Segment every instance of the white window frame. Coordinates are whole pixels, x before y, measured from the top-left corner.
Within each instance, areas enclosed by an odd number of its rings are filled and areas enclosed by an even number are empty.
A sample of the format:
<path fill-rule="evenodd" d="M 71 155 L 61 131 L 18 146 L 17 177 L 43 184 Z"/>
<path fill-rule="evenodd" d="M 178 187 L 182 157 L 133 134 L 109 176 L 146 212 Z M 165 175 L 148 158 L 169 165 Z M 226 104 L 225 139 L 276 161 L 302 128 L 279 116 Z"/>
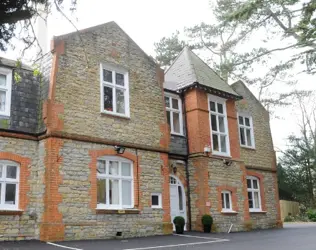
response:
<path fill-rule="evenodd" d="M 101 113 L 109 114 L 122 117 L 130 118 L 130 108 L 129 87 L 129 76 L 128 71 L 118 67 L 112 65 L 101 63 L 100 66 L 100 94 L 101 92 L 100 101 Z M 125 114 L 123 114 L 116 112 L 116 89 L 119 89 L 124 91 L 124 96 Z M 113 89 L 112 94 L 112 99 L 113 111 L 109 111 L 104 109 L 104 89 L 105 85 L 106 87 L 110 87 Z M 112 83 L 103 80 L 103 69 L 107 70 L 112 71 Z M 116 85 L 115 81 L 116 81 L 115 73 L 123 74 L 124 76 L 124 86 Z"/>
<path fill-rule="evenodd" d="M 1 164 L 3 166 L 2 171 L 2 176 L 0 176 L 1 189 L 0 204 L 0 210 L 18 210 L 19 206 L 19 196 L 20 172 L 20 166 L 16 162 L 5 160 L 0 160 L 0 166 Z M 6 189 L 3 184 L 16 184 L 16 189 L 15 204 L 13 205 L 9 204 L 5 204 L 5 193 Z M 7 166 L 15 166 L 17 169 L 16 176 L 17 174 L 16 179 L 9 178 L 5 178 L 7 169 Z"/>
<path fill-rule="evenodd" d="M 165 104 L 166 110 L 167 111 L 171 112 L 170 113 L 170 126 L 171 134 L 178 135 L 183 135 L 183 120 L 182 105 L 182 101 L 180 97 L 174 94 L 169 93 L 165 92 L 164 95 L 164 104 L 165 102 L 165 98 L 169 98 L 170 107 L 167 107 Z M 178 133 L 174 131 L 173 120 L 173 113 L 179 113 L 179 117 L 180 133 Z M 172 99 L 177 99 L 178 101 L 178 105 L 179 109 L 173 109 L 172 106 Z"/>
<path fill-rule="evenodd" d="M 233 212 L 232 203 L 232 192 L 230 191 L 224 190 L 226 191 L 222 191 L 221 194 L 221 198 L 223 199 L 222 194 L 224 194 L 224 200 L 221 200 L 224 202 L 224 207 L 222 207 L 222 212 Z M 229 196 L 230 209 L 225 208 L 227 207 L 225 196 L 227 193 Z"/>
<path fill-rule="evenodd" d="M 101 160 L 106 161 L 106 173 L 99 173 L 97 170 L 97 174 L 96 178 L 99 179 L 105 179 L 106 181 L 106 204 L 97 204 L 97 209 L 130 209 L 134 208 L 134 179 L 133 166 L 133 162 L 125 158 L 113 156 L 108 156 L 104 157 L 101 157 L 96 160 Z M 109 181 L 110 179 L 119 180 L 119 189 L 121 193 L 122 191 L 122 180 L 126 180 L 131 181 L 132 185 L 131 190 L 131 205 L 123 205 L 122 202 L 122 193 L 119 194 L 119 205 L 113 205 L 109 204 Z M 109 161 L 118 161 L 119 163 L 119 174 L 117 175 L 110 175 L 108 174 L 109 168 Z M 130 177 L 121 175 L 121 163 L 129 163 L 131 167 L 131 175 Z"/>
<path fill-rule="evenodd" d="M 216 96 L 209 94 L 208 95 L 208 103 L 209 115 L 211 144 L 212 144 L 212 153 L 215 155 L 230 157 L 230 143 L 229 136 L 228 123 L 227 116 L 226 103 L 226 99 Z M 219 129 L 218 118 L 216 119 L 218 131 L 213 131 L 212 128 L 212 124 L 211 117 L 212 113 L 214 115 L 223 117 L 224 123 L 225 132 L 220 132 Z M 218 103 L 223 105 L 223 114 L 219 113 L 215 111 L 211 111 L 210 102 L 215 102 L 216 109 L 217 111 L 217 103 Z M 226 146 L 227 152 L 221 152 L 221 151 L 220 135 L 225 135 L 226 141 Z M 219 135 L 219 139 L 218 143 L 219 149 L 220 151 L 216 151 L 214 150 L 213 139 L 213 134 Z"/>
<path fill-rule="evenodd" d="M 255 149 L 255 141 L 254 136 L 253 121 L 252 116 L 249 115 L 244 113 L 237 113 L 238 125 L 239 136 L 240 146 L 243 147 L 248 148 Z M 250 146 L 246 145 L 247 143 L 247 138 L 246 129 L 250 129 L 251 143 L 252 145 Z M 244 130 L 245 140 L 245 145 L 243 144 L 242 143 L 240 129 L 242 129 Z M 243 119 L 244 124 L 243 125 L 239 123 L 239 117 L 242 117 Z M 245 123 L 245 118 L 248 118 L 250 126 L 247 126 Z"/>
<path fill-rule="evenodd" d="M 4 111 L 0 111 L 0 116 L 10 116 L 11 105 L 12 79 L 12 70 L 7 68 L 0 68 L 0 74 L 5 75 L 6 77 L 6 87 L 0 86 L 0 91 L 5 91 L 6 95 L 5 105 L 5 109 Z"/>
<path fill-rule="evenodd" d="M 161 209 L 162 207 L 162 194 L 160 193 L 152 193 L 151 196 L 152 199 L 152 196 L 158 196 L 158 205 L 153 205 L 152 203 L 151 207 L 154 208 Z"/>
<path fill-rule="evenodd" d="M 262 211 L 261 196 L 260 182 L 259 178 L 252 176 L 247 176 L 247 180 L 251 180 L 251 188 L 248 188 L 248 182 L 247 185 L 247 198 L 250 191 L 252 195 L 253 205 L 254 206 L 255 206 L 254 201 L 254 193 L 258 193 L 258 196 L 259 208 L 250 208 L 249 205 L 249 201 L 248 203 L 249 211 L 252 212 L 260 212 Z M 256 180 L 258 185 L 258 187 L 257 189 L 253 188 L 253 180 Z"/>

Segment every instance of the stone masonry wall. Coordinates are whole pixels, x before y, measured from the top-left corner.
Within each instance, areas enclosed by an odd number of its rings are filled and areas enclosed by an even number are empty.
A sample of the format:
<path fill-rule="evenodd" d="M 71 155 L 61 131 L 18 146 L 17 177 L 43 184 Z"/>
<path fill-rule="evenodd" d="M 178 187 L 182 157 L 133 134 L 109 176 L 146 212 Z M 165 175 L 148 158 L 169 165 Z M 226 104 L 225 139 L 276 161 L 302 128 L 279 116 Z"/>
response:
<path fill-rule="evenodd" d="M 163 135 L 160 125 L 166 123 L 163 102 L 162 86 L 158 83 L 157 74 L 157 67 L 153 60 L 146 55 L 114 22 L 82 31 L 80 35 L 81 40 L 76 33 L 57 38 L 65 41 L 65 53 L 60 56 L 56 86 L 56 102 L 64 105 L 64 114 L 63 116 L 64 132 L 73 133 L 129 143 L 141 144 L 156 147 L 160 147 L 160 141 Z M 126 119 L 100 113 L 100 63 L 108 63 L 127 70 L 129 74 L 130 112 L 130 119 Z"/>
<path fill-rule="evenodd" d="M 1 137 L 0 144 L 0 155 L 8 155 L 13 154 L 30 160 L 28 164 L 20 176 L 20 182 L 23 178 L 24 173 L 27 177 L 27 183 L 23 183 L 23 186 L 27 187 L 26 202 L 26 207 L 21 214 L 9 215 L 0 212 L 0 241 L 5 240 L 39 239 L 39 223 L 41 216 L 41 206 L 38 204 L 42 203 L 42 196 L 43 190 L 42 179 L 44 170 L 42 165 L 38 160 L 38 146 L 36 141 L 9 138 Z M 21 192 L 20 194 L 20 200 L 21 198 Z"/>
<path fill-rule="evenodd" d="M 62 197 L 62 201 L 59 205 L 59 210 L 63 215 L 63 221 L 65 225 L 65 240 L 83 239 L 110 238 L 115 237 L 117 232 L 122 232 L 124 237 L 146 236 L 163 234 L 163 209 L 151 209 L 151 193 L 156 192 L 163 192 L 163 178 L 161 170 L 162 162 L 159 153 L 138 150 L 140 182 L 138 197 L 135 197 L 135 203 L 139 202 L 140 214 L 96 214 L 96 210 L 90 208 L 91 199 L 90 192 L 90 183 L 89 179 L 90 173 L 89 164 L 91 160 L 89 153 L 90 150 L 108 149 L 113 149 L 113 147 L 109 146 L 65 140 L 60 155 L 63 159 L 60 169 L 60 174 L 62 177 L 62 183 L 59 187 L 59 192 Z M 125 149 L 129 152 L 135 155 L 137 151 L 130 149 Z"/>

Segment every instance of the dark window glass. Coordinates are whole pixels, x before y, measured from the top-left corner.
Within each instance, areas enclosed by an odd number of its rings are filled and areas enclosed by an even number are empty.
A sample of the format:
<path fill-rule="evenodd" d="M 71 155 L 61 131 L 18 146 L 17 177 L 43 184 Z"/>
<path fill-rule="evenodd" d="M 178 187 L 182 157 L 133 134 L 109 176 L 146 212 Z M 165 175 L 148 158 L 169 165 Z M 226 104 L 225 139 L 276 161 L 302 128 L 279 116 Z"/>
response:
<path fill-rule="evenodd" d="M 243 117 L 239 116 L 238 118 L 239 120 L 239 124 L 241 125 L 245 124 L 243 122 Z"/>
<path fill-rule="evenodd" d="M 124 75 L 119 73 L 116 73 L 116 85 L 124 86 Z"/>
<path fill-rule="evenodd" d="M 166 107 L 170 107 L 170 98 L 168 97 L 164 97 L 165 101 L 165 103 Z"/>
<path fill-rule="evenodd" d="M 223 105 L 219 103 L 217 105 L 218 109 L 218 113 L 224 114 L 223 113 Z"/>
<path fill-rule="evenodd" d="M 212 135 L 213 143 L 213 150 L 218 151 L 219 151 L 219 148 L 218 135 L 214 134 Z"/>
<path fill-rule="evenodd" d="M 112 83 L 113 82 L 112 75 L 112 71 L 107 70 L 103 69 L 103 79 L 104 81 Z"/>
<path fill-rule="evenodd" d="M 210 107 L 211 111 L 215 111 L 214 112 L 216 111 L 215 104 L 215 103 L 211 101 L 210 103 Z"/>
<path fill-rule="evenodd" d="M 16 184 L 6 184 L 5 200 L 5 204 L 15 205 L 13 204 L 15 204 L 16 190 Z"/>
<path fill-rule="evenodd" d="M 7 166 L 7 171 L 6 176 L 7 174 L 6 178 L 16 179 L 17 175 L 17 167 L 15 166 Z"/>
<path fill-rule="evenodd" d="M 213 131 L 217 131 L 217 126 L 216 115 L 213 115 L 212 113 L 211 118 L 211 123 L 212 129 Z"/>
<path fill-rule="evenodd" d="M 252 192 L 248 192 L 248 198 L 249 204 L 249 208 L 253 208 L 253 203 Z"/>
<path fill-rule="evenodd" d="M 108 87 L 104 86 L 104 110 L 109 111 L 113 111 L 113 89 L 110 87 Z"/>
<path fill-rule="evenodd" d="M 250 122 L 249 118 L 245 117 L 245 124 L 246 126 L 250 126 Z"/>
<path fill-rule="evenodd" d="M 159 204 L 159 199 L 158 195 L 152 195 L 152 205 L 154 206 L 158 206 Z"/>
<path fill-rule="evenodd" d="M 106 180 L 104 179 L 98 179 L 97 182 L 97 203 L 100 204 L 106 204 Z"/>
<path fill-rule="evenodd" d="M 245 139 L 244 128 L 240 128 L 240 136 L 241 144 L 244 145 L 245 145 Z"/>
<path fill-rule="evenodd" d="M 181 186 L 178 186 L 179 201 L 179 208 L 181 212 L 183 209 L 183 197 L 182 190 Z"/>

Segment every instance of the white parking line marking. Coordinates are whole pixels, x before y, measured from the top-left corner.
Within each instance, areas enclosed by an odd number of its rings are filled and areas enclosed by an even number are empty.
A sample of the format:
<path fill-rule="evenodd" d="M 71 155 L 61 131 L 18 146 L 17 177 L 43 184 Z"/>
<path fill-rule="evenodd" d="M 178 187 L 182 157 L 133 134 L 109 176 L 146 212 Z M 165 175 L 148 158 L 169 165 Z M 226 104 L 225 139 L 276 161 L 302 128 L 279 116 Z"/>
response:
<path fill-rule="evenodd" d="M 82 250 L 84 249 L 70 247 L 57 244 L 50 242 L 46 242 L 47 244 L 62 248 L 74 250 Z"/>
<path fill-rule="evenodd" d="M 168 245 L 161 246 L 145 247 L 141 248 L 137 248 L 123 249 L 126 250 L 145 250 L 150 249 L 167 248 L 176 247 L 192 245 L 197 245 L 208 244 L 222 242 L 230 241 L 226 239 L 222 239 L 220 240 L 212 241 L 198 242 L 182 244 Z"/>
<path fill-rule="evenodd" d="M 222 238 L 205 237 L 191 235 L 187 235 L 173 234 L 175 236 L 185 237 L 194 238 L 204 239 L 211 240 L 222 240 Z"/>

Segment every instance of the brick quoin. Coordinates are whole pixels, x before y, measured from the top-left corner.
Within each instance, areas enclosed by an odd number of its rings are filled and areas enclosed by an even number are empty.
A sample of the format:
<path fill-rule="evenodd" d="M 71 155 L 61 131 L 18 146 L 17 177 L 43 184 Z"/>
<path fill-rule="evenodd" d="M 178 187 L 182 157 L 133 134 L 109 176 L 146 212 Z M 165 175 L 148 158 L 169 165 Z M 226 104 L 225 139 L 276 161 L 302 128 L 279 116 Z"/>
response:
<path fill-rule="evenodd" d="M 26 157 L 22 157 L 22 156 L 12 153 L 8 152 L 0 152 L 0 160 L 7 160 L 15 162 L 19 164 L 20 166 L 20 172 L 19 181 L 20 179 L 19 186 L 19 201 L 18 208 L 25 211 L 29 202 L 29 199 L 27 194 L 30 190 L 30 185 L 28 179 L 30 175 L 30 171 L 29 169 L 31 161 L 31 159 Z"/>
<path fill-rule="evenodd" d="M 243 174 L 242 175 L 241 179 L 243 191 L 244 203 L 244 221 L 248 221 L 250 220 L 249 203 L 248 199 L 247 182 L 247 170 L 244 163 L 243 162 L 240 166 L 240 168 Z"/>
<path fill-rule="evenodd" d="M 230 191 L 231 193 L 232 203 L 232 207 L 233 211 L 238 212 L 238 207 L 237 192 L 237 188 L 235 187 L 230 186 L 226 185 L 221 185 L 223 186 L 218 186 L 217 189 L 218 208 L 218 212 L 221 212 L 222 210 L 222 195 L 221 195 L 223 191 Z"/>

